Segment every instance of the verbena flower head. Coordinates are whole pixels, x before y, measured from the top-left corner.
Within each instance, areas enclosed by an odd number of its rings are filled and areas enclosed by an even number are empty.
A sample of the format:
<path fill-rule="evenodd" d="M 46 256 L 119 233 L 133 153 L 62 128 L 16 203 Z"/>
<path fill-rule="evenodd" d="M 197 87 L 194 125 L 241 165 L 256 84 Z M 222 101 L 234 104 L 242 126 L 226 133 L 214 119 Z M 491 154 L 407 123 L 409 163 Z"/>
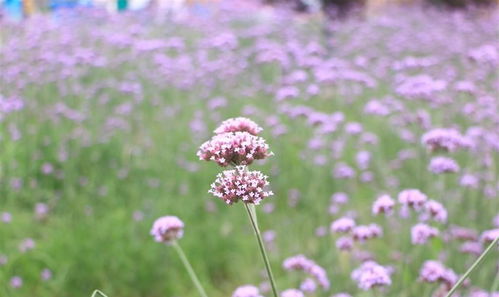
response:
<path fill-rule="evenodd" d="M 231 118 L 226 120 L 217 128 L 214 131 L 215 134 L 221 134 L 231 132 L 246 132 L 255 136 L 259 134 L 263 129 L 259 126 L 253 121 L 247 118 L 243 117 L 239 117 L 235 118 Z"/>
<path fill-rule="evenodd" d="M 372 213 L 376 215 L 380 214 L 381 213 L 387 214 L 391 214 L 395 205 L 395 201 L 388 195 L 383 195 L 379 197 L 378 197 L 374 203 L 373 204 L 372 209 Z"/>
<path fill-rule="evenodd" d="M 303 255 L 297 255 L 286 259 L 283 263 L 283 267 L 287 270 L 295 270 L 302 271 L 315 278 L 318 282 L 321 287 L 325 289 L 328 289 L 330 285 L 327 275 L 326 271 L 312 260 L 309 259 Z"/>
<path fill-rule="evenodd" d="M 10 284 L 12 288 L 18 288 L 22 287 L 23 283 L 23 279 L 22 278 L 18 276 L 15 276 L 10 279 Z"/>
<path fill-rule="evenodd" d="M 415 210 L 419 210 L 423 207 L 427 200 L 428 199 L 426 195 L 420 191 L 416 189 L 408 189 L 401 191 L 398 195 L 398 200 L 402 205 L 414 208 Z"/>
<path fill-rule="evenodd" d="M 165 216 L 157 219 L 154 223 L 150 232 L 150 233 L 154 238 L 156 242 L 162 242 L 168 244 L 174 241 L 179 239 L 183 236 L 183 232 L 184 224 L 178 217 L 174 216 Z"/>
<path fill-rule="evenodd" d="M 460 134 L 457 130 L 451 129 L 447 129 L 437 128 L 439 129 L 434 129 L 427 132 L 422 136 L 421 141 L 430 151 L 436 151 L 453 152 L 459 149 L 464 148 L 470 148 L 471 144 L 470 140 Z"/>
<path fill-rule="evenodd" d="M 428 170 L 433 173 L 437 174 L 450 173 L 454 173 L 459 172 L 460 168 L 456 161 L 452 159 L 447 157 L 443 157 L 439 156 L 440 157 L 436 157 L 432 158 L 428 166 Z"/>
<path fill-rule="evenodd" d="M 374 224 L 369 224 L 371 225 L 361 225 L 357 226 L 352 229 L 352 235 L 354 240 L 360 242 L 364 242 L 367 240 L 375 238 L 382 236 L 383 232 L 382 228 L 378 225 Z"/>
<path fill-rule="evenodd" d="M 305 296 L 302 291 L 295 289 L 288 289 L 284 291 L 283 291 L 280 296 L 283 297 L 305 297 Z"/>
<path fill-rule="evenodd" d="M 380 265 L 373 261 L 367 261 L 358 268 L 352 272 L 351 276 L 353 280 L 357 282 L 358 287 L 363 290 L 367 290 L 371 289 L 375 287 L 383 286 L 387 286 L 391 285 L 391 280 L 389 272 L 386 268 Z"/>
<path fill-rule="evenodd" d="M 356 225 L 355 221 L 351 218 L 347 217 L 342 217 L 332 222 L 330 228 L 332 232 L 339 233 L 347 233 L 351 231 L 355 226 Z"/>
<path fill-rule="evenodd" d="M 412 227 L 411 232 L 411 240 L 413 244 L 417 244 L 420 245 L 424 244 L 431 238 L 438 236 L 439 232 L 436 228 L 430 226 L 423 223 L 419 223 Z"/>
<path fill-rule="evenodd" d="M 434 200 L 431 200 L 427 201 L 424 207 L 427 213 L 430 217 L 436 221 L 441 223 L 445 223 L 447 220 L 448 215 L 447 211 L 444 206 L 440 203 Z"/>
<path fill-rule="evenodd" d="M 336 240 L 336 246 L 339 250 L 346 251 L 350 251 L 353 247 L 354 243 L 351 237 L 343 236 Z"/>
<path fill-rule="evenodd" d="M 315 292 L 317 289 L 317 285 L 314 279 L 310 278 L 306 278 L 300 285 L 300 290 L 304 292 Z"/>
<path fill-rule="evenodd" d="M 427 260 L 423 265 L 420 271 L 420 279 L 425 282 L 431 283 L 440 282 L 444 283 L 447 287 L 451 287 L 457 280 L 458 278 L 454 271 L 445 267 L 442 263 L 432 260 Z"/>
<path fill-rule="evenodd" d="M 263 138 L 255 136 L 247 132 L 236 132 L 232 133 L 226 133 L 215 135 L 208 141 L 202 144 L 197 154 L 200 160 L 213 161 L 223 167 L 230 165 L 250 165 L 255 160 L 260 160 L 272 155 L 271 151 Z"/>
<path fill-rule="evenodd" d="M 488 230 L 483 232 L 481 236 L 481 240 L 485 242 L 491 242 L 497 238 L 499 237 L 499 228 L 494 229 Z"/>
<path fill-rule="evenodd" d="M 209 193 L 223 200 L 228 204 L 232 204 L 241 200 L 243 202 L 257 205 L 264 199 L 273 195 L 273 191 L 264 190 L 269 184 L 267 177 L 260 172 L 247 170 L 247 167 L 243 166 L 238 166 L 232 170 L 226 170 L 217 175 L 217 179 L 212 184 Z"/>
<path fill-rule="evenodd" d="M 251 285 L 244 285 L 237 288 L 232 295 L 232 297 L 262 297 L 264 296 L 260 295 L 259 289 L 255 286 Z"/>

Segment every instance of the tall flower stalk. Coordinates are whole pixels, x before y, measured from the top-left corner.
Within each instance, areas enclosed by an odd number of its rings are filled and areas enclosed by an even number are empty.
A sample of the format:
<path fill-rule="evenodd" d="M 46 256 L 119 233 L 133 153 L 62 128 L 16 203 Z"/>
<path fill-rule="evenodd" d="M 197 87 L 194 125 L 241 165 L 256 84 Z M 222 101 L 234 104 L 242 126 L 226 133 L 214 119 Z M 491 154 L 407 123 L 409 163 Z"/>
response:
<path fill-rule="evenodd" d="M 499 242 L 499 236 L 497 236 L 490 244 L 486 249 L 460 278 L 446 295 L 445 297 L 452 297 L 452 296 L 456 291 L 468 277 L 480 264 L 491 251 L 495 248 L 497 248 L 497 246 Z"/>
<path fill-rule="evenodd" d="M 200 297 L 208 297 L 192 266 L 188 260 L 183 250 L 179 244 L 177 240 L 181 238 L 183 234 L 184 223 L 178 218 L 174 216 L 165 216 L 157 219 L 154 223 L 150 232 L 150 234 L 154 237 L 155 241 L 163 243 L 167 245 L 171 245 L 176 251 L 182 263 L 185 267 L 191 279 L 199 293 Z"/>
<path fill-rule="evenodd" d="M 231 205 L 240 201 L 244 204 L 252 227 L 254 231 L 258 244 L 263 259 L 274 297 L 278 297 L 278 293 L 270 263 L 258 225 L 255 206 L 259 204 L 263 199 L 273 195 L 273 193 L 265 189 L 268 185 L 267 177 L 260 172 L 248 170 L 247 166 L 253 163 L 254 160 L 264 159 L 272 154 L 268 146 L 263 138 L 256 136 L 263 130 L 257 124 L 246 118 L 233 118 L 225 121 L 214 131 L 215 135 L 208 141 L 202 144 L 197 154 L 200 160 L 212 161 L 223 167 L 232 166 L 236 167 L 231 170 L 226 170 L 218 175 L 215 181 L 208 192 L 221 199 L 227 204 Z"/>
<path fill-rule="evenodd" d="M 245 207 L 256 237 L 258 242 L 259 248 L 263 258 L 265 266 L 270 282 L 273 294 L 276 297 L 278 296 L 277 290 L 274 277 L 272 271 L 270 263 L 267 254 L 258 225 L 257 217 L 256 212 L 254 205 L 244 203 Z"/>
<path fill-rule="evenodd" d="M 107 297 L 107 295 L 106 295 L 102 292 L 99 290 L 95 290 L 92 295 L 91 297 Z"/>
<path fill-rule="evenodd" d="M 183 250 L 177 241 L 173 241 L 172 245 L 178 254 L 190 277 L 195 286 L 199 293 L 201 297 L 207 297 L 207 295 L 192 266 L 188 260 Z"/>

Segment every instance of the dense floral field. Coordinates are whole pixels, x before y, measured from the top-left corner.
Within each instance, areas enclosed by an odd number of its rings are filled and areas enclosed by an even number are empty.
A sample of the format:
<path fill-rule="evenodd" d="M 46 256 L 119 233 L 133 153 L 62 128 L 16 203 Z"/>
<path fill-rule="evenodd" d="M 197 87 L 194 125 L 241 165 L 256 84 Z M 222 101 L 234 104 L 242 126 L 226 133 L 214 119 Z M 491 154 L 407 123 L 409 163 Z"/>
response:
<path fill-rule="evenodd" d="M 258 225 L 280 297 L 380 296 L 397 297 L 444 297 L 481 253 L 499 236 L 499 14 L 425 11 L 415 8 L 393 9 L 376 16 L 352 19 L 331 24 L 327 35 L 321 18 L 298 16 L 276 10 L 231 5 L 202 15 L 185 15 L 174 19 L 143 13 L 109 15 L 98 11 L 38 16 L 20 23 L 0 22 L 0 297 L 84 297 L 99 289 L 111 297 L 189 297 L 198 295 L 245 297 L 275 296 L 250 221 Z M 496 245 L 453 296 L 499 297 L 499 252 Z M 187 257 L 204 290 L 193 284 L 184 264 Z"/>

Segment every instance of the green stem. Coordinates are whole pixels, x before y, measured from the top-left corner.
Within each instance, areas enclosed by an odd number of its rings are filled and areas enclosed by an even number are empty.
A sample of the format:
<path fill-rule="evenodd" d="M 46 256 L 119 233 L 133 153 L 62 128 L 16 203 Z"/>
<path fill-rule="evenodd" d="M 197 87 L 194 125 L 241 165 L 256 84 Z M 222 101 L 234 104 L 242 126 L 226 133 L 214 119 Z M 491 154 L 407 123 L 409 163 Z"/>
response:
<path fill-rule="evenodd" d="M 493 293 L 496 292 L 499 287 L 499 273 L 497 273 L 491 289 L 491 297 Z"/>
<path fill-rule="evenodd" d="M 204 289 L 194 271 L 192 267 L 185 254 L 180 246 L 177 242 L 178 241 L 173 241 L 173 246 L 177 252 L 189 275 L 199 293 L 202 297 L 207 297 L 207 295 Z"/>
<path fill-rule="evenodd" d="M 470 275 L 472 271 L 476 269 L 478 266 L 499 242 L 499 236 L 492 241 L 492 242 L 486 249 L 470 267 L 462 276 L 453 287 L 447 294 L 445 297 L 451 297 L 453 293 L 457 290 L 467 277 Z"/>
<path fill-rule="evenodd" d="M 103 297 L 107 297 L 104 293 L 99 290 L 95 290 L 92 295 L 92 297 L 97 297 L 97 295 L 99 295 Z"/>
<path fill-rule="evenodd" d="M 271 284 L 272 290 L 274 297 L 278 297 L 280 295 L 278 295 L 275 283 L 270 264 L 264 245 L 258 225 L 256 216 L 255 209 L 250 209 L 250 205 L 244 203 L 246 209 L 252 226 L 257 239 L 260 251 L 262 255 L 267 273 Z"/>

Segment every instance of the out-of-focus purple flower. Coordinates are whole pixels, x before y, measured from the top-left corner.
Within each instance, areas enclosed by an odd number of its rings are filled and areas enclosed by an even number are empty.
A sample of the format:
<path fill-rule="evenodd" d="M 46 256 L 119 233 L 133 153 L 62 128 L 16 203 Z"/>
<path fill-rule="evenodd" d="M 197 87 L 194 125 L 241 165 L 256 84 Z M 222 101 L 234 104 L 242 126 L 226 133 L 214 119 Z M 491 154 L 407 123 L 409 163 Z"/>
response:
<path fill-rule="evenodd" d="M 454 271 L 446 267 L 441 263 L 437 261 L 431 260 L 427 260 L 429 261 L 425 261 L 420 271 L 419 277 L 422 281 L 430 283 L 441 282 L 445 284 L 449 289 L 454 285 L 458 278 Z"/>
<path fill-rule="evenodd" d="M 462 253 L 472 254 L 473 255 L 478 256 L 482 253 L 483 249 L 482 243 L 478 242 L 468 241 L 470 242 L 465 242 L 460 246 L 459 251 Z"/>
<path fill-rule="evenodd" d="M 387 269 L 373 261 L 368 261 L 364 263 L 359 267 L 352 272 L 351 277 L 357 284 L 359 288 L 366 291 L 376 287 L 385 286 L 391 285 L 391 280 L 390 275 Z"/>
<path fill-rule="evenodd" d="M 300 290 L 304 292 L 314 292 L 317 290 L 317 286 L 316 282 L 312 279 L 310 278 L 306 278 L 300 285 Z"/>
<path fill-rule="evenodd" d="M 334 178 L 339 179 L 349 179 L 354 178 L 356 174 L 353 168 L 352 168 L 348 165 L 345 163 L 337 163 L 333 171 L 333 174 Z"/>
<path fill-rule="evenodd" d="M 491 242 L 495 240 L 495 239 L 499 237 L 499 228 L 497 228 L 495 229 L 487 230 L 483 232 L 481 236 L 481 240 L 485 242 Z"/>
<path fill-rule="evenodd" d="M 332 297 L 353 297 L 349 294 L 345 293 L 340 293 L 336 294 L 331 296 Z"/>
<path fill-rule="evenodd" d="M 336 246 L 339 250 L 346 251 L 350 251 L 353 247 L 354 243 L 351 237 L 343 236 L 336 240 Z"/>
<path fill-rule="evenodd" d="M 398 195 L 398 200 L 402 205 L 407 207 L 411 207 L 416 210 L 421 210 L 422 208 L 425 204 L 427 200 L 428 199 L 426 195 L 420 191 L 416 189 L 408 189 L 401 191 Z"/>
<path fill-rule="evenodd" d="M 154 223 L 150 232 L 150 233 L 154 238 L 156 242 L 161 242 L 169 244 L 178 239 L 182 238 L 184 230 L 184 224 L 178 217 L 174 216 L 165 216 L 157 219 Z"/>
<path fill-rule="evenodd" d="M 429 239 L 435 237 L 439 235 L 439 231 L 435 228 L 430 226 L 423 223 L 418 223 L 411 228 L 411 243 L 421 245 L 426 243 Z"/>
<path fill-rule="evenodd" d="M 365 105 L 364 109 L 364 113 L 369 114 L 384 116 L 388 115 L 390 112 L 389 108 L 379 101 L 377 100 L 371 100 Z"/>
<path fill-rule="evenodd" d="M 383 195 L 379 197 L 378 197 L 374 203 L 373 204 L 372 209 L 372 213 L 376 215 L 383 213 L 388 215 L 392 213 L 395 205 L 395 201 L 388 195 Z"/>
<path fill-rule="evenodd" d="M 48 163 L 44 163 L 42 166 L 42 170 L 41 168 L 42 173 L 46 175 L 51 174 L 54 170 L 54 168 L 52 164 Z"/>
<path fill-rule="evenodd" d="M 366 170 L 369 166 L 369 165 L 371 158 L 371 153 L 368 151 L 361 151 L 356 154 L 356 161 L 359 168 L 359 169 L 364 170 Z"/>
<path fill-rule="evenodd" d="M 472 146 L 471 141 L 467 138 L 460 134 L 457 130 L 449 129 L 438 128 L 429 131 L 424 134 L 421 139 L 422 144 L 426 146 L 430 151 L 436 151 L 453 152 L 459 149 L 464 148 L 468 148 Z"/>
<path fill-rule="evenodd" d="M 464 174 L 461 178 L 459 182 L 463 187 L 471 188 L 475 189 L 478 188 L 479 184 L 479 180 L 477 176 L 470 174 Z"/>
<path fill-rule="evenodd" d="M 345 132 L 348 134 L 353 135 L 357 135 L 363 132 L 363 127 L 360 123 L 356 122 L 350 122 L 345 125 Z"/>
<path fill-rule="evenodd" d="M 499 55 L 498 51 L 494 45 L 488 44 L 486 44 L 474 49 L 472 49 L 469 53 L 470 60 L 471 59 L 479 63 L 485 64 L 489 64 L 493 66 L 494 66 L 499 64 Z"/>
<path fill-rule="evenodd" d="M 4 223 L 10 223 L 12 220 L 12 215 L 8 212 L 2 212 L 1 217 L 1 221 Z"/>
<path fill-rule="evenodd" d="M 284 86 L 286 87 L 281 87 L 281 88 L 277 90 L 276 96 L 276 100 L 279 101 L 283 101 L 287 99 L 291 99 L 296 98 L 299 96 L 300 92 L 298 88 L 294 86 Z"/>
<path fill-rule="evenodd" d="M 52 271 L 46 268 L 44 269 L 43 269 L 40 275 L 42 280 L 45 281 L 47 281 L 51 279 L 53 274 L 52 275 Z"/>
<path fill-rule="evenodd" d="M 137 222 L 142 221 L 144 219 L 144 215 L 142 211 L 136 210 L 138 211 L 134 211 L 132 215 L 133 220 Z"/>
<path fill-rule="evenodd" d="M 430 99 L 428 98 L 436 92 L 445 90 L 447 83 L 442 80 L 437 80 L 427 75 L 416 75 L 418 76 L 409 77 L 405 78 L 403 82 L 396 88 L 397 93 L 404 97 L 413 98 Z"/>
<path fill-rule="evenodd" d="M 319 284 L 323 289 L 328 289 L 330 285 L 326 272 L 321 266 L 317 265 L 314 261 L 307 258 L 303 255 L 297 255 L 286 259 L 283 263 L 283 267 L 287 270 L 296 270 L 303 271 L 316 279 Z"/>
<path fill-rule="evenodd" d="M 37 203 L 35 206 L 35 217 L 39 220 L 43 220 L 47 218 L 49 212 L 49 208 L 47 204 L 43 203 Z"/>
<path fill-rule="evenodd" d="M 337 233 L 347 233 L 351 231 L 355 226 L 355 222 L 352 218 L 346 217 L 342 217 L 332 222 L 330 228 L 332 232 Z"/>
<path fill-rule="evenodd" d="M 436 221 L 441 223 L 445 223 L 447 220 L 448 213 L 444 206 L 440 203 L 434 200 L 431 200 L 427 201 L 424 207 L 428 215 Z"/>
<path fill-rule="evenodd" d="M 439 156 L 437 157 L 433 157 L 430 162 L 428 166 L 428 170 L 433 173 L 437 174 L 450 173 L 454 173 L 459 172 L 460 168 L 456 161 L 450 158 L 446 157 Z"/>
<path fill-rule="evenodd" d="M 246 132 L 255 136 L 259 134 L 263 129 L 259 126 L 253 121 L 247 118 L 243 117 L 239 117 L 235 118 L 231 118 L 226 120 L 216 129 L 214 131 L 215 134 L 220 134 L 232 132 Z"/>
<path fill-rule="evenodd" d="M 452 226 L 449 228 L 449 232 L 452 238 L 459 240 L 474 241 L 478 240 L 478 235 L 477 231 L 473 229 L 456 226 Z"/>
<path fill-rule="evenodd" d="M 19 246 L 19 250 L 23 253 L 24 253 L 35 248 L 36 244 L 34 240 L 31 238 L 26 238 L 21 242 Z"/>
<path fill-rule="evenodd" d="M 357 226 L 352 229 L 352 236 L 355 241 L 364 242 L 367 240 L 375 238 L 382 236 L 383 232 L 381 227 L 379 225 L 373 224 L 369 224 L 371 225 L 361 225 Z"/>
<path fill-rule="evenodd" d="M 343 192 L 336 192 L 338 193 L 334 193 L 331 197 L 331 202 L 339 204 L 344 204 L 348 203 L 349 198 L 347 194 Z"/>
<path fill-rule="evenodd" d="M 18 276 L 15 276 L 10 279 L 10 284 L 12 288 L 18 288 L 22 287 L 23 283 L 23 282 L 22 278 Z"/>
<path fill-rule="evenodd" d="M 263 159 L 272 155 L 267 144 L 263 138 L 255 136 L 246 132 L 236 132 L 232 133 L 224 133 L 213 136 L 212 139 L 202 144 L 197 154 L 200 160 L 213 161 L 223 167 L 230 165 L 250 165 L 255 160 Z"/>
<path fill-rule="evenodd" d="M 243 203 L 258 204 L 264 199 L 273 195 L 272 191 L 266 191 L 265 189 L 269 184 L 265 175 L 258 171 L 250 171 L 244 166 L 238 166 L 233 170 L 227 170 L 217 175 L 217 178 L 208 192 L 223 200 L 228 204 L 232 204 L 241 200 Z"/>
<path fill-rule="evenodd" d="M 5 255 L 1 255 L 0 253 L 0 266 L 6 265 L 8 262 L 8 257 Z"/>
<path fill-rule="evenodd" d="M 305 296 L 302 291 L 295 289 L 288 289 L 282 292 L 281 293 L 280 297 L 305 297 Z"/>
<path fill-rule="evenodd" d="M 244 285 L 239 287 L 233 292 L 232 297 L 263 297 L 260 293 L 259 289 L 255 286 L 251 285 Z"/>

